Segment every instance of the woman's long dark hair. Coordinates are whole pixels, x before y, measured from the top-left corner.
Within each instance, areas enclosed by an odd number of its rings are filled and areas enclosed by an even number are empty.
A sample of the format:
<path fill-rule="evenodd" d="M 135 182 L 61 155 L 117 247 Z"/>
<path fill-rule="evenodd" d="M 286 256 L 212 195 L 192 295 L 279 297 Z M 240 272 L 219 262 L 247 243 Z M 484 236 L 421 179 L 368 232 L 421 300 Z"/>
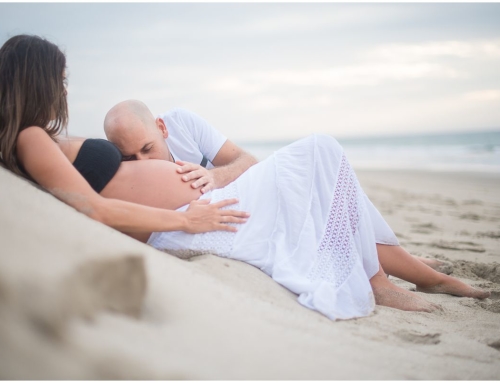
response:
<path fill-rule="evenodd" d="M 37 126 L 43 128 L 53 139 L 66 128 L 68 120 L 68 112 L 65 87 L 63 77 L 66 66 L 66 57 L 56 45 L 38 36 L 18 35 L 7 40 L 0 49 L 0 161 L 8 169 L 22 176 L 27 176 L 16 157 L 16 144 L 19 133 L 24 129 L 31 126 Z"/>

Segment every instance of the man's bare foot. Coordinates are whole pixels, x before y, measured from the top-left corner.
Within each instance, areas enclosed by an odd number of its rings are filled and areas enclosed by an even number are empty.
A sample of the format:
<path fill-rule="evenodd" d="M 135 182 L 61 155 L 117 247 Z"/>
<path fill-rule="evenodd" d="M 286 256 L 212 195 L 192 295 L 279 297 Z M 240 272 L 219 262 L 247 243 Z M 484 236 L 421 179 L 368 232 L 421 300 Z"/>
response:
<path fill-rule="evenodd" d="M 483 290 L 475 288 L 466 284 L 455 278 L 443 274 L 442 282 L 436 284 L 432 286 L 416 286 L 416 290 L 421 292 L 430 293 L 440 293 L 447 294 L 464 297 L 470 297 L 478 299 L 484 299 L 490 297 L 490 292 Z"/>
<path fill-rule="evenodd" d="M 452 263 L 448 261 L 442 261 L 434 259 L 430 259 L 421 257 L 414 257 L 416 258 L 423 263 L 437 271 L 444 274 L 448 275 L 452 273 L 454 267 Z"/>
<path fill-rule="evenodd" d="M 407 311 L 433 312 L 433 311 L 441 309 L 440 306 L 431 303 L 413 293 L 403 289 L 393 284 L 386 279 L 376 275 L 370 281 L 375 299 L 377 305 L 385 306 Z"/>

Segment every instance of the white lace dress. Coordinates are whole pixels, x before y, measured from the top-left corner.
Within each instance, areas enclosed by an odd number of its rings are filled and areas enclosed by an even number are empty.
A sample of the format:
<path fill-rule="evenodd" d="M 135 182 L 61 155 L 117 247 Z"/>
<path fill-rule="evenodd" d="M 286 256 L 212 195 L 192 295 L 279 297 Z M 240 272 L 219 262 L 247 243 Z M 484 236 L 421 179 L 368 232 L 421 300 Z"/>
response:
<path fill-rule="evenodd" d="M 374 308 L 374 299 L 369 280 L 378 270 L 379 266 L 375 243 L 397 245 L 398 241 L 393 232 L 363 192 L 341 146 L 331 136 L 313 135 L 284 147 L 265 160 L 252 167 L 235 181 L 224 188 L 205 194 L 200 198 L 211 198 L 213 202 L 228 198 L 237 197 L 240 203 L 229 208 L 251 212 L 251 216 L 246 224 L 238 226 L 238 233 L 214 232 L 193 235 L 182 232 L 165 232 L 153 233 L 148 242 L 153 247 L 181 257 L 186 257 L 209 253 L 246 262 L 259 268 L 279 283 L 298 295 L 299 302 L 308 308 L 316 310 L 333 319 L 345 319 L 369 315 Z"/>

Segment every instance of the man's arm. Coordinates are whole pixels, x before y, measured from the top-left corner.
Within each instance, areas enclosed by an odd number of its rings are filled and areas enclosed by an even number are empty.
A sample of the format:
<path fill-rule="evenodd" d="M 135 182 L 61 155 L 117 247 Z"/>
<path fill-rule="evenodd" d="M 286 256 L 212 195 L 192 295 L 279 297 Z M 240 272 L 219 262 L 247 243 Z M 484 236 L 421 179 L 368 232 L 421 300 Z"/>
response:
<path fill-rule="evenodd" d="M 205 193 L 211 190 L 221 188 L 233 181 L 251 166 L 257 163 L 257 160 L 251 155 L 227 139 L 211 163 L 216 167 L 208 170 L 199 165 L 181 161 L 175 161 L 181 166 L 178 170 L 179 173 L 187 173 L 181 178 L 186 181 L 196 180 L 190 185 L 194 188 L 202 187 L 201 192 Z"/>
<path fill-rule="evenodd" d="M 258 162 L 255 157 L 246 152 L 228 139 L 221 148 L 212 162 L 215 167 L 208 172 L 214 173 L 214 188 L 221 188 L 233 181 L 249 168 Z"/>

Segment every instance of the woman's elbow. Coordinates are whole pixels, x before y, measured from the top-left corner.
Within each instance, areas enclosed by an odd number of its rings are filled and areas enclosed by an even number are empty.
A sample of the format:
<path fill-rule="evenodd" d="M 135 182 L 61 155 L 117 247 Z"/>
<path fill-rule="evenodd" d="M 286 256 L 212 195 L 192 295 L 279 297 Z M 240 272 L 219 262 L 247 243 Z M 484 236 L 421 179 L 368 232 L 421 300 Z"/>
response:
<path fill-rule="evenodd" d="M 94 210 L 96 209 L 90 209 L 87 211 L 80 211 L 89 217 L 90 218 L 101 223 L 108 225 L 108 223 L 105 214 L 104 214 L 100 211 Z"/>
<path fill-rule="evenodd" d="M 124 213 L 128 218 L 127 209 L 122 206 L 122 201 L 118 201 L 101 197 L 97 201 L 93 201 L 92 206 L 93 207 L 86 212 L 87 216 L 105 225 L 113 228 L 118 230 L 122 230 L 123 228 Z"/>
<path fill-rule="evenodd" d="M 108 225 L 109 218 L 107 212 L 106 205 L 103 201 L 95 200 L 91 201 L 87 200 L 78 206 L 74 206 L 76 210 L 94 220 L 104 224 Z"/>

